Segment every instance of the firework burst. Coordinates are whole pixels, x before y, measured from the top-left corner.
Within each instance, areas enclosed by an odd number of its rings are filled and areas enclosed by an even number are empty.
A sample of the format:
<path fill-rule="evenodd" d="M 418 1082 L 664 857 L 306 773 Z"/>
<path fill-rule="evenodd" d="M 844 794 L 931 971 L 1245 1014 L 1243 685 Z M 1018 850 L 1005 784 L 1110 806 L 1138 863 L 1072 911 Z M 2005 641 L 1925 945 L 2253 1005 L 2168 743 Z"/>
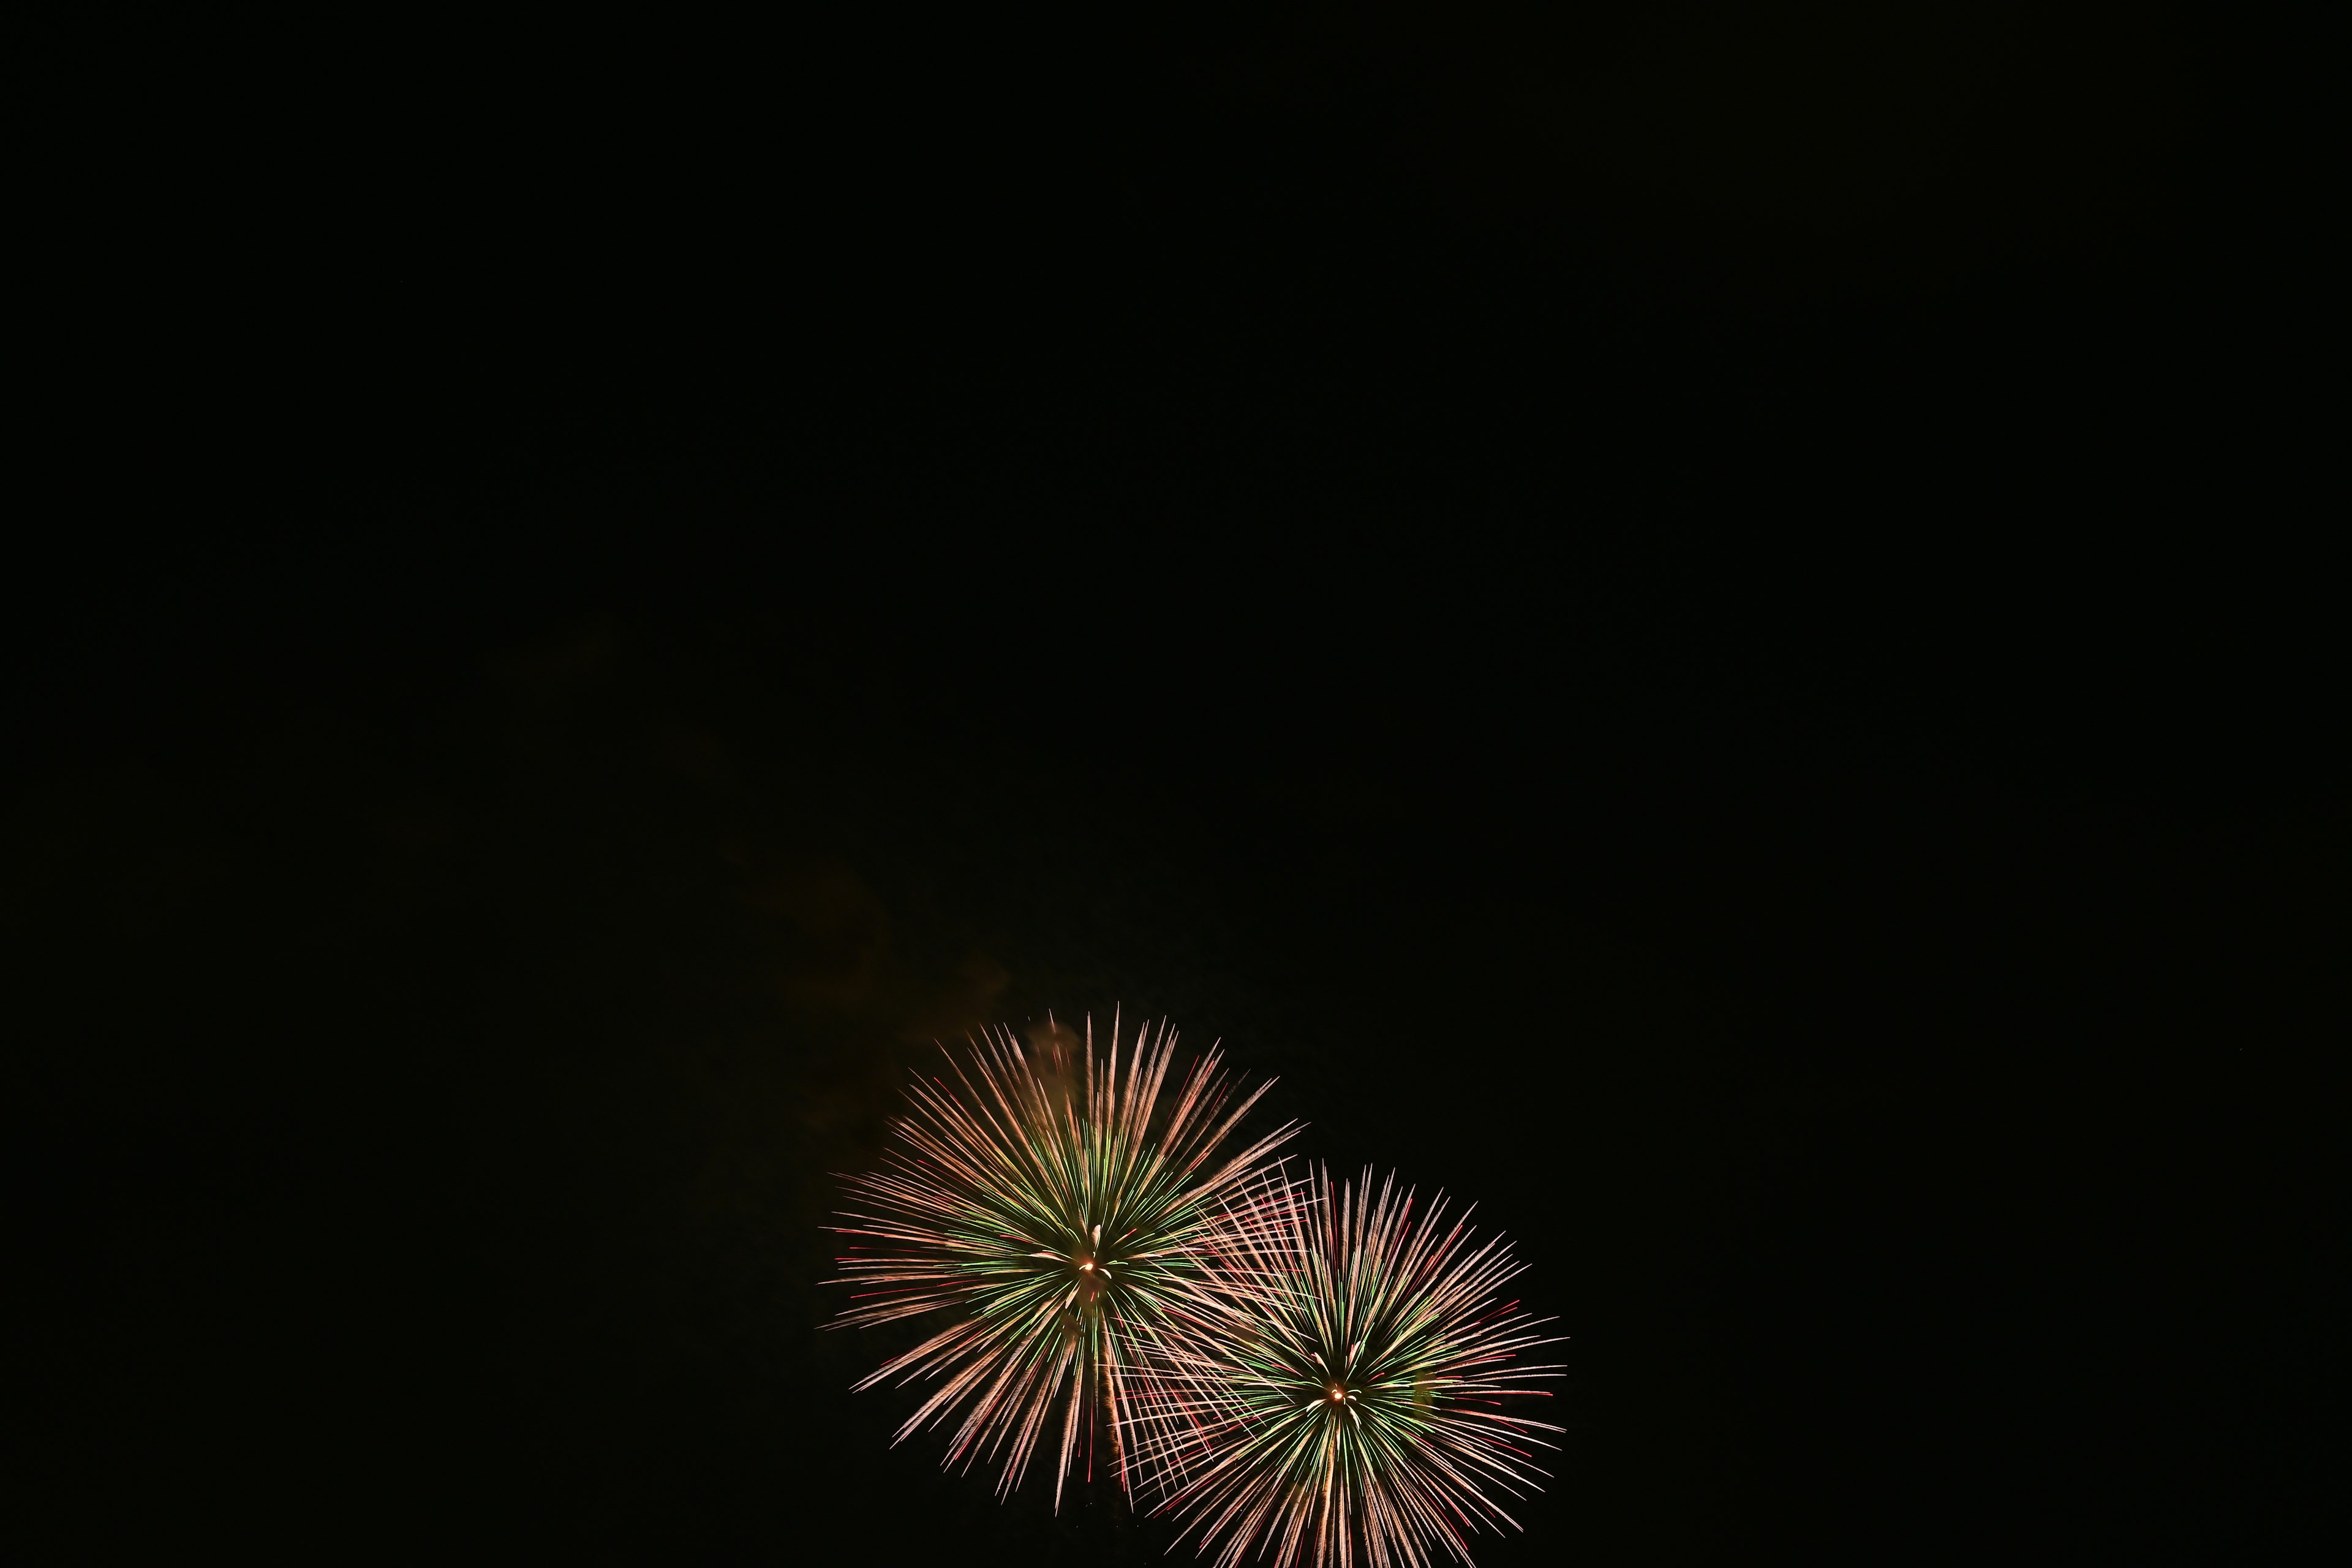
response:
<path fill-rule="evenodd" d="M 1516 1524 L 1490 1493 L 1517 1497 L 1543 1473 L 1528 1450 L 1559 1427 L 1503 1414 L 1502 1396 L 1542 1393 L 1523 1384 L 1559 1374 L 1559 1367 L 1516 1364 L 1517 1352 L 1548 1342 L 1516 1301 L 1496 1304 L 1498 1289 L 1521 1270 L 1500 1237 L 1473 1248 L 1467 1212 L 1448 1225 L 1443 1196 L 1414 1224 L 1414 1197 L 1384 1180 L 1375 1200 L 1369 1170 L 1360 1184 L 1265 1175 L 1223 1205 L 1228 1221 L 1202 1239 L 1204 1271 L 1186 1282 L 1178 1330 L 1155 1341 L 1152 1394 L 1130 1445 L 1160 1502 L 1223 1568 L 1238 1563 L 1255 1544 L 1281 1568 L 1425 1565 L 1435 1544 L 1466 1564 L 1469 1533 Z"/>
<path fill-rule="evenodd" d="M 1213 1155 L 1273 1080 L 1238 1100 L 1213 1049 L 1192 1067 L 1164 1115 L 1158 1109 L 1177 1039 L 1165 1025 L 1138 1030 L 1122 1072 L 1116 1016 L 1107 1058 L 1098 1061 L 1089 1019 L 1082 1049 L 1066 1029 L 1049 1026 L 1031 1055 L 1003 1028 L 982 1035 L 966 1062 L 949 1057 L 954 1076 L 915 1083 L 884 1171 L 845 1178 L 862 1212 L 845 1212 L 836 1232 L 861 1239 L 839 1263 L 858 1300 L 837 1321 L 858 1326 L 951 1310 L 957 1321 L 855 1386 L 935 1376 L 946 1380 L 900 1428 L 894 1442 L 963 1410 L 944 1461 L 950 1468 L 1003 1457 L 1000 1496 L 1016 1487 L 1057 1410 L 1060 1415 L 1055 1502 L 1081 1446 L 1091 1475 L 1097 1433 L 1107 1434 L 1120 1485 L 1129 1484 L 1125 1434 L 1155 1430 L 1148 1410 L 1129 1406 L 1150 1384 L 1142 1363 L 1169 1327 L 1171 1308 L 1198 1268 L 1197 1237 L 1207 1225 L 1235 1228 L 1227 1197 L 1242 1189 L 1263 1157 L 1297 1131 L 1292 1123 L 1213 1167 Z"/>

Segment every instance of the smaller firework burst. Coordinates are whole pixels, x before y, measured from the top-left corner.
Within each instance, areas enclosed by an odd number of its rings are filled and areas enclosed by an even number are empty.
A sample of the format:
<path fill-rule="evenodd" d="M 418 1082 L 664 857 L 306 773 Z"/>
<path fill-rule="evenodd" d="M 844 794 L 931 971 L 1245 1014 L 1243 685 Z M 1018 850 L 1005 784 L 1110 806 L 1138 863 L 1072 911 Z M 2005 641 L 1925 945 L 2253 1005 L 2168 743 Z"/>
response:
<path fill-rule="evenodd" d="M 1543 1473 L 1529 1451 L 1559 1427 L 1504 1413 L 1504 1396 L 1542 1394 L 1527 1383 L 1559 1375 L 1559 1366 L 1518 1364 L 1517 1353 L 1548 1342 L 1516 1301 L 1496 1304 L 1498 1289 L 1522 1269 L 1499 1237 L 1473 1248 L 1467 1212 L 1449 1226 L 1443 1196 L 1414 1224 L 1414 1196 L 1384 1179 L 1375 1200 L 1369 1170 L 1360 1183 L 1335 1187 L 1325 1172 L 1298 1182 L 1263 1178 L 1224 1204 L 1225 1223 L 1202 1238 L 1203 1273 L 1183 1290 L 1182 1332 L 1162 1337 L 1133 1446 L 1160 1505 L 1224 1568 L 1256 1548 L 1282 1568 L 1424 1565 L 1433 1545 L 1468 1563 L 1470 1533 L 1516 1524 L 1492 1494 L 1518 1497 Z"/>
<path fill-rule="evenodd" d="M 867 1325 L 944 1310 L 955 1321 L 856 1385 L 861 1390 L 888 1378 L 945 1377 L 944 1384 L 899 1428 L 898 1440 L 968 1404 L 944 1463 L 1003 1458 L 1000 1495 L 1018 1485 L 1041 1436 L 1060 1415 L 1055 1502 L 1081 1447 L 1090 1474 L 1097 1432 L 1109 1435 L 1112 1463 L 1123 1488 L 1129 1475 L 1119 1440 L 1129 1430 L 1153 1430 L 1150 1412 L 1129 1405 L 1153 1392 L 1139 1363 L 1166 1326 L 1171 1304 L 1197 1267 L 1195 1239 L 1207 1224 L 1237 1230 L 1243 1223 L 1217 1205 L 1252 1182 L 1257 1162 L 1297 1131 L 1290 1124 L 1219 1163 L 1212 1157 L 1272 1080 L 1237 1100 L 1214 1049 L 1192 1065 L 1170 1107 L 1160 1101 L 1177 1041 L 1166 1026 L 1139 1031 L 1129 1048 L 1123 1081 L 1117 1016 L 1107 1058 L 1097 1058 L 1090 1020 L 1083 1048 L 1050 1021 L 1032 1057 L 1007 1029 L 984 1035 L 966 1061 L 949 1057 L 956 1079 L 917 1082 L 884 1171 L 845 1178 L 859 1207 L 833 1230 L 859 1239 L 838 1263 L 859 1300 L 838 1321 Z"/>

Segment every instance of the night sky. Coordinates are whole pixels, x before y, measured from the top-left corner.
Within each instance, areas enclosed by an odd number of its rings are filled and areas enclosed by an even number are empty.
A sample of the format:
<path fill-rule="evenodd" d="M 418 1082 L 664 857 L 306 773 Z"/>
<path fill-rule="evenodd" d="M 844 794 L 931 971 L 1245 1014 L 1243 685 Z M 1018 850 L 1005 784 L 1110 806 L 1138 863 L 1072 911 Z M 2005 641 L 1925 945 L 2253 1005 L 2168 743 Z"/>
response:
<path fill-rule="evenodd" d="M 1066 31 L 903 16 L 747 32 L 425 26 L 408 14 L 294 32 L 123 13 L 43 56 L 26 307 L 37 331 L 11 566 L 0 889 L 20 1328 L 12 1385 L 26 1560 L 1070 1563 L 1190 1561 L 1099 1482 L 1052 1517 L 1038 1477 L 1009 1503 L 889 1434 L 919 1395 L 847 1392 L 893 1338 L 830 1331 L 833 1173 L 871 1166 L 908 1073 L 980 1023 L 1158 1016 L 1276 1088 L 1252 1122 L 1305 1119 L 1304 1154 L 1460 1194 L 1531 1263 L 1521 1293 L 1570 1333 L 1554 1482 L 1481 1563 L 2273 1560 L 2340 1497 L 2342 1065 L 2352 939 L 2340 532 L 2340 276 L 2292 40 L 2212 36 L 2161 6 L 1328 7 Z"/>

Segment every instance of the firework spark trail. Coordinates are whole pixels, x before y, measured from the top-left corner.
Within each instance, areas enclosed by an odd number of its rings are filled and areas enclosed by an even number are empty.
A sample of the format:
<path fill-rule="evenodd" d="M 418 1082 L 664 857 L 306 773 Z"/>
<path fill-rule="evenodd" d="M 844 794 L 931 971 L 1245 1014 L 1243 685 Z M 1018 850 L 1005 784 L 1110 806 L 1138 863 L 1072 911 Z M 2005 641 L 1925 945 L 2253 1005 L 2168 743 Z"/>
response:
<path fill-rule="evenodd" d="M 949 1055 L 956 1082 L 936 1078 L 910 1088 L 911 1112 L 892 1125 L 901 1143 L 880 1172 L 843 1178 L 866 1212 L 844 1211 L 835 1231 L 880 1245 L 854 1247 L 838 1263 L 856 1301 L 835 1323 L 864 1326 L 961 1307 L 967 1315 L 855 1385 L 944 1376 L 944 1383 L 898 1431 L 894 1443 L 969 1405 L 949 1445 L 947 1467 L 1004 1457 L 999 1495 L 1017 1486 L 1060 1403 L 1055 1509 L 1083 1432 L 1090 1474 L 1097 1426 L 1108 1429 L 1119 1483 L 1129 1485 L 1128 1432 L 1157 1435 L 1179 1409 L 1151 1368 L 1173 1359 L 1160 1342 L 1195 1271 L 1200 1234 L 1213 1223 L 1222 1234 L 1245 1236 L 1249 1206 L 1224 1201 L 1259 1184 L 1259 1162 L 1299 1130 L 1289 1123 L 1204 1173 L 1203 1168 L 1273 1079 L 1235 1103 L 1215 1048 L 1194 1064 L 1154 1131 L 1177 1037 L 1164 1024 L 1138 1030 L 1121 1082 L 1119 1026 L 1115 1015 L 1107 1058 L 1098 1063 L 1089 1019 L 1081 1062 L 1072 1062 L 1063 1030 L 1050 1029 L 1034 1063 L 1008 1029 L 976 1039 L 968 1065 Z"/>
<path fill-rule="evenodd" d="M 1561 1428 L 1502 1414 L 1502 1396 L 1542 1394 L 1522 1383 L 1560 1375 L 1559 1365 L 1515 1365 L 1517 1352 L 1555 1341 L 1531 1332 L 1542 1324 L 1496 1296 L 1521 1269 L 1499 1237 L 1473 1248 L 1467 1211 L 1447 1226 L 1444 1195 L 1415 1226 L 1413 1194 L 1397 1194 L 1391 1176 L 1373 1198 L 1370 1177 L 1336 1188 L 1324 1172 L 1295 1183 L 1278 1167 L 1237 1188 L 1201 1239 L 1203 1268 L 1174 1291 L 1165 1331 L 1151 1342 L 1150 1407 L 1133 1422 L 1135 1462 L 1145 1489 L 1223 1568 L 1234 1568 L 1255 1544 L 1281 1568 L 1426 1565 L 1433 1543 L 1466 1564 L 1470 1532 L 1517 1525 L 1487 1489 L 1517 1498 L 1543 1474 L 1528 1447 Z"/>

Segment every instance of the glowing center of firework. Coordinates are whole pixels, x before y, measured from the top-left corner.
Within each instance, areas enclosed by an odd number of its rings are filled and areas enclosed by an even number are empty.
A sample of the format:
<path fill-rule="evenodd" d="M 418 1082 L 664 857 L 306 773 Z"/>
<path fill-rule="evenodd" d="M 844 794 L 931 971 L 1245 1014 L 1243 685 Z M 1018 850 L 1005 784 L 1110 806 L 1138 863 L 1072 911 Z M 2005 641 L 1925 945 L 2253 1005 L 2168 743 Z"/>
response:
<path fill-rule="evenodd" d="M 1117 1259 L 1103 1256 L 1098 1248 L 1076 1248 L 1066 1255 L 1076 1289 L 1074 1302 L 1091 1308 L 1109 1291 L 1113 1284 L 1113 1266 Z"/>
<path fill-rule="evenodd" d="M 1103 1257 L 1102 1226 L 1097 1224 L 1091 1229 L 1090 1237 L 1083 1232 L 1070 1251 L 1069 1259 L 1082 1278 L 1080 1282 L 1087 1290 L 1087 1299 L 1091 1300 L 1094 1293 L 1108 1282 L 1111 1259 Z"/>
<path fill-rule="evenodd" d="M 1328 1381 L 1321 1385 L 1321 1394 L 1312 1402 L 1333 1415 L 1354 1405 L 1360 1399 L 1360 1391 L 1345 1381 Z"/>

